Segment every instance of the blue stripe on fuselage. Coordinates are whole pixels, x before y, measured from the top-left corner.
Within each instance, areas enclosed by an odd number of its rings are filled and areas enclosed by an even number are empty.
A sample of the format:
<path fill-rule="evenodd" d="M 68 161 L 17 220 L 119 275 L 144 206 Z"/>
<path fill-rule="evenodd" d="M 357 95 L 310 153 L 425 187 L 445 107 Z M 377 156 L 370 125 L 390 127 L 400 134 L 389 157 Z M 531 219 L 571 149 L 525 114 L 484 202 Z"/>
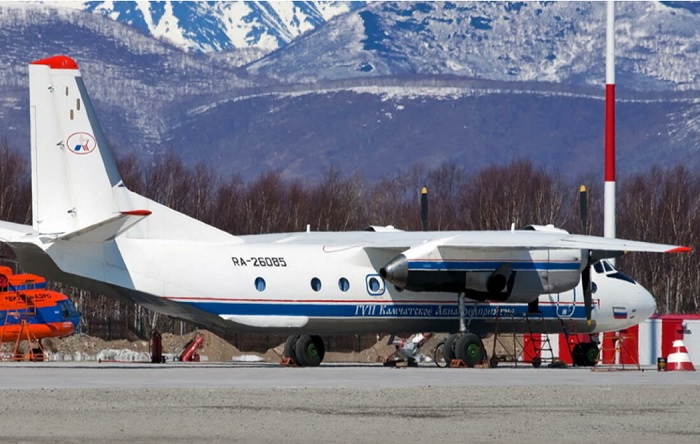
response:
<path fill-rule="evenodd" d="M 441 318 L 450 319 L 459 317 L 457 304 L 419 304 L 369 303 L 365 304 L 329 303 L 322 304 L 304 303 L 262 303 L 240 302 L 194 302 L 188 301 L 183 303 L 189 304 L 204 311 L 220 315 L 261 316 L 303 316 L 315 318 L 364 318 L 368 317 L 379 318 Z M 499 305 L 481 304 L 475 307 L 467 307 L 466 312 L 467 317 L 472 316 L 472 311 L 476 310 L 475 316 L 479 318 L 495 318 L 499 316 L 524 316 L 529 313 L 527 304 L 503 304 Z M 540 304 L 539 309 L 543 318 L 557 318 L 557 306 Z M 572 315 L 565 318 L 585 318 L 585 307 L 577 304 Z"/>

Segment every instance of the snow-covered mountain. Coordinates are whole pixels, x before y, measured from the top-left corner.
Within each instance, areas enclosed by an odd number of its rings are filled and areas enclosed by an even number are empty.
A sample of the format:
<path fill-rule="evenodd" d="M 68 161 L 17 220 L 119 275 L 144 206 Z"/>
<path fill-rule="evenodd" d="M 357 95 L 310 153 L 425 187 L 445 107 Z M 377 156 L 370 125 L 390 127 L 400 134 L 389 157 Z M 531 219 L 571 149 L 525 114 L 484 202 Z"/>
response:
<path fill-rule="evenodd" d="M 157 1 L 90 1 L 81 3 L 77 2 L 67 5 L 62 2 L 54 4 L 60 7 L 71 7 L 97 13 L 133 27 L 148 35 L 170 43 L 186 51 L 216 52 L 224 50 L 254 48 L 264 53 L 270 52 L 284 46 L 306 32 L 316 29 L 332 18 L 362 5 L 358 2 L 290 1 Z"/>
<path fill-rule="evenodd" d="M 50 8 L 45 4 L 0 5 L 0 126 L 13 146 L 28 147 L 26 62 L 62 52 L 77 59 L 107 135 L 118 153 L 137 152 L 142 158 L 173 149 L 188 162 L 206 162 L 223 175 L 237 173 L 249 178 L 273 168 L 288 177 L 314 181 L 335 164 L 349 174 L 360 172 L 372 180 L 419 162 L 430 169 L 445 161 L 468 164 L 470 169 L 523 157 L 562 171 L 590 172 L 599 168 L 602 146 L 605 4 L 600 2 L 493 2 L 453 2 L 285 3 L 295 14 L 277 11 L 274 19 L 260 15 L 277 4 L 102 2 Z M 627 2 L 617 4 L 618 62 L 618 163 L 630 172 L 670 162 L 700 167 L 700 99 L 700 7 L 687 3 Z M 230 11 L 245 7 L 247 19 L 227 18 L 215 11 Z M 234 42 L 247 42 L 248 48 L 234 48 Z M 295 26 L 275 28 L 273 22 Z M 330 17 L 344 7 L 348 12 Z"/>
<path fill-rule="evenodd" d="M 237 49 L 234 63 L 254 62 L 248 70 L 252 73 L 288 83 L 375 76 L 454 75 L 480 79 L 598 85 L 604 77 L 605 2 L 385 2 L 261 1 L 203 2 L 92 1 L 80 3 L 60 2 L 58 6 L 68 6 L 103 15 L 186 51 L 219 52 Z M 691 2 L 620 2 L 616 5 L 617 69 L 621 87 L 640 90 L 700 89 L 700 46 L 697 5 Z"/>
<path fill-rule="evenodd" d="M 376 76 L 422 76 L 445 75 L 504 81 L 528 81 L 583 85 L 600 85 L 605 79 L 605 38 L 606 2 L 458 2 L 454 3 L 412 2 L 375 2 L 356 12 L 339 17 L 316 32 L 299 38 L 288 47 L 252 64 L 249 71 L 285 82 L 315 82 L 321 80 Z M 640 90 L 700 89 L 700 16 L 691 10 L 654 2 L 621 2 L 616 4 L 616 69 L 621 87 Z"/>

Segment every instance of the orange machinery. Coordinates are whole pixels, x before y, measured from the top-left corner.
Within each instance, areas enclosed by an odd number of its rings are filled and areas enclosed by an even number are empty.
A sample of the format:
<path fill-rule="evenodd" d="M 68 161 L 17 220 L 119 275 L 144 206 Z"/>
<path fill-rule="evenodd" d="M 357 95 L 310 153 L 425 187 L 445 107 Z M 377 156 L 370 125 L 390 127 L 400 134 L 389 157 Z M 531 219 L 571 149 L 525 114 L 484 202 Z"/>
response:
<path fill-rule="evenodd" d="M 15 354 L 21 340 L 40 342 L 42 338 L 61 337 L 74 333 L 80 321 L 80 314 L 65 294 L 47 289 L 46 278 L 32 274 L 14 274 L 12 268 L 5 266 L 0 266 L 0 342 L 16 342 Z"/>

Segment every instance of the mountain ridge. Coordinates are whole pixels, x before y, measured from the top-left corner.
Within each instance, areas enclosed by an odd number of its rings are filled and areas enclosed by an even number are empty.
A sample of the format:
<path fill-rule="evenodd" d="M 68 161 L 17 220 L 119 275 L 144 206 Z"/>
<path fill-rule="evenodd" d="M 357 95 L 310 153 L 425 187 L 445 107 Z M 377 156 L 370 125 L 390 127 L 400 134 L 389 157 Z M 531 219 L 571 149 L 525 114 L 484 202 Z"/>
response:
<path fill-rule="evenodd" d="M 506 74 L 493 80 L 487 75 L 491 49 L 478 49 L 482 71 L 469 76 L 443 70 L 448 56 L 430 59 L 418 50 L 421 44 L 435 44 L 454 9 L 435 12 L 421 3 L 376 3 L 336 16 L 315 30 L 304 33 L 290 43 L 243 66 L 237 50 L 214 52 L 186 51 L 102 15 L 77 9 L 48 8 L 44 5 L 0 6 L 0 36 L 7 48 L 0 56 L 0 119 L 12 145 L 27 151 L 29 139 L 26 76 L 27 62 L 64 52 L 78 61 L 105 132 L 118 154 L 136 153 L 144 163 L 169 150 L 174 150 L 188 163 L 204 162 L 222 175 L 238 174 L 247 179 L 274 169 L 289 178 L 315 181 L 330 167 L 340 166 L 346 174 L 362 174 L 373 180 L 422 162 L 429 168 L 449 161 L 473 168 L 527 156 L 537 165 L 553 166 L 562 171 L 595 171 L 602 162 L 603 84 L 592 82 L 602 65 L 578 60 L 580 67 L 589 63 L 590 72 L 547 79 Z M 671 49 L 685 44 L 688 49 L 664 66 L 636 60 L 637 71 L 626 72 L 624 62 L 618 76 L 618 147 L 620 171 L 638 171 L 653 163 L 681 162 L 697 168 L 700 114 L 694 77 L 665 86 L 665 78 L 686 76 L 696 64 L 696 32 L 687 25 L 659 38 L 659 42 L 674 40 Z M 621 11 L 623 29 L 634 17 L 662 8 L 665 21 L 673 13 L 697 25 L 698 17 L 692 12 L 656 4 L 625 5 Z M 387 28 L 387 23 L 435 22 L 438 17 L 442 31 L 423 29 L 424 34 Z M 497 22 L 470 17 L 464 26 L 484 33 L 497 27 Z M 476 17 L 485 17 L 484 10 L 506 11 L 505 5 L 468 4 Z M 378 24 L 369 41 L 362 14 L 374 14 Z M 383 49 L 371 45 L 389 30 L 391 39 Z M 399 44 L 415 33 L 417 39 L 405 52 Z M 602 18 L 603 5 L 586 5 L 588 15 L 595 6 L 595 17 Z M 440 67 L 436 71 L 415 69 L 420 64 Z M 521 5 L 519 14 L 530 13 L 531 4 Z M 629 79 L 641 79 L 636 89 L 629 86 Z M 363 61 L 372 65 L 373 71 L 361 70 Z M 527 66 L 535 73 L 535 58 Z M 571 5 L 554 5 L 560 12 Z M 661 53 L 648 60 L 664 60 Z M 481 48 L 474 38 L 471 49 Z"/>

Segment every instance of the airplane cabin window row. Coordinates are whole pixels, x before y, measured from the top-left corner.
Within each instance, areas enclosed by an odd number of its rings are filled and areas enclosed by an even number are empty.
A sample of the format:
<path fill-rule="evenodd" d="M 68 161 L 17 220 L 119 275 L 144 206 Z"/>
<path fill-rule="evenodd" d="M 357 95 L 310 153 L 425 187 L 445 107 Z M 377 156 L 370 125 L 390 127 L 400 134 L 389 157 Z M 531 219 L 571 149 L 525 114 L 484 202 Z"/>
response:
<path fill-rule="evenodd" d="M 338 281 L 338 287 L 342 292 L 346 292 L 350 289 L 350 284 L 348 279 L 342 276 Z M 266 289 L 266 283 L 265 279 L 261 277 L 257 277 L 254 282 L 255 289 L 261 292 Z M 322 287 L 322 283 L 320 279 L 315 277 L 311 279 L 310 284 L 311 288 L 316 292 L 320 291 Z"/>

